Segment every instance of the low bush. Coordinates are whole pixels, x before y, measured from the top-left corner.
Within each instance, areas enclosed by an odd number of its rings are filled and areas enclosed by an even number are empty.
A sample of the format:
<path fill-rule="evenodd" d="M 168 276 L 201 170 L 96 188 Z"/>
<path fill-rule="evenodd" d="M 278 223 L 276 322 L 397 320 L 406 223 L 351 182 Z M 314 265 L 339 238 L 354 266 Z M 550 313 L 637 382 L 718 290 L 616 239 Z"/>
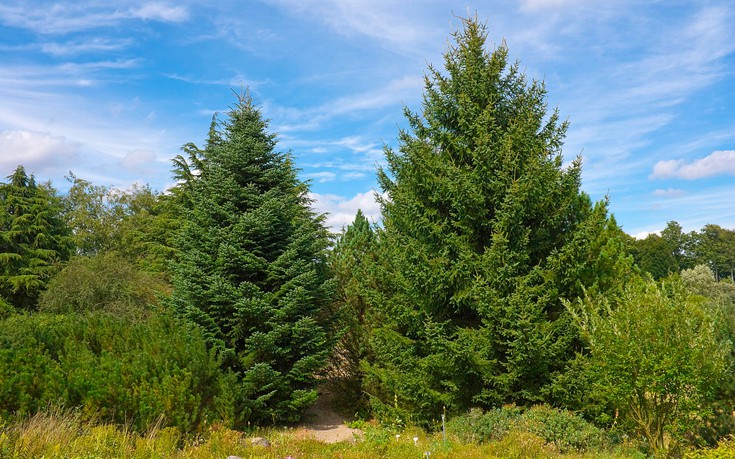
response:
<path fill-rule="evenodd" d="M 451 419 L 447 422 L 447 430 L 464 442 L 478 443 L 483 443 L 500 440 L 505 437 L 508 432 L 519 420 L 523 410 L 513 405 L 509 405 L 484 412 L 478 408 L 471 409 L 467 414 Z"/>
<path fill-rule="evenodd" d="M 529 434 L 542 440 L 547 444 L 552 446 L 561 452 L 572 451 L 583 451 L 600 447 L 603 443 L 604 436 L 602 431 L 586 421 L 579 415 L 563 410 L 556 409 L 542 405 L 526 409 L 510 405 L 484 412 L 479 409 L 473 409 L 465 415 L 450 420 L 447 425 L 447 430 L 462 441 L 475 443 L 502 442 L 510 434 Z"/>
<path fill-rule="evenodd" d="M 29 415 L 54 407 L 75 408 L 84 418 L 124 424 L 140 431 L 157 422 L 162 426 L 174 426 L 183 432 L 199 430 L 210 420 L 231 418 L 232 398 L 228 389 L 231 377 L 220 372 L 218 363 L 200 335 L 166 314 L 154 315 L 143 321 L 130 322 L 105 313 L 58 315 L 40 313 L 32 315 L 13 315 L 0 322 L 0 417 L 7 419 Z"/>
<path fill-rule="evenodd" d="M 603 432 L 598 428 L 584 420 L 580 415 L 564 410 L 555 409 L 544 405 L 539 405 L 531 408 L 523 413 L 517 423 L 514 425 L 514 429 L 534 434 L 557 447 L 562 452 L 575 450 L 582 451 L 599 447 L 603 442 Z"/>
<path fill-rule="evenodd" d="M 716 448 L 702 449 L 694 450 L 684 453 L 684 459 L 731 459 L 735 458 L 735 437 L 729 436 L 720 441 Z"/>

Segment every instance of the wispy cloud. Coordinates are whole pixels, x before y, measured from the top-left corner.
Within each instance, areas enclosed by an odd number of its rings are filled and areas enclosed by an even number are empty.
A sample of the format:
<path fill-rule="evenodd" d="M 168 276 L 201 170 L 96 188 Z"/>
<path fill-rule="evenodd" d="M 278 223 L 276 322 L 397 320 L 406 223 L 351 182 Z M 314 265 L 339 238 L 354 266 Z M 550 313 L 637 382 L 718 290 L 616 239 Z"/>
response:
<path fill-rule="evenodd" d="M 555 10 L 562 8 L 567 8 L 578 5 L 579 3 L 583 3 L 583 0 L 520 0 L 520 7 L 521 11 L 532 12 Z"/>
<path fill-rule="evenodd" d="M 181 22 L 187 20 L 189 16 L 188 8 L 181 6 L 175 6 L 165 3 L 149 2 L 134 6 L 126 6 L 117 2 L 89 3 L 64 3 L 50 4 L 43 2 L 22 0 L 24 1 L 8 2 L 0 7 L 0 22 L 11 26 L 30 30 L 42 34 L 61 34 L 110 26 L 124 20 L 138 19 L 165 22 Z"/>
<path fill-rule="evenodd" d="M 308 107 L 299 109 L 288 106 L 281 106 L 268 101 L 263 104 L 264 111 L 270 118 L 280 120 L 274 127 L 278 132 L 285 133 L 296 131 L 307 131 L 317 129 L 325 122 L 343 115 L 357 116 L 362 112 L 379 110 L 392 106 L 400 107 L 404 103 L 413 102 L 420 98 L 424 82 L 422 76 L 404 76 L 378 84 L 375 89 L 364 92 L 359 92 L 331 99 L 317 106 Z"/>
<path fill-rule="evenodd" d="M 334 181 L 337 175 L 333 172 L 327 171 L 322 171 L 320 172 L 314 172 L 303 174 L 306 179 L 311 180 L 315 180 L 318 182 L 322 183 Z"/>
<path fill-rule="evenodd" d="M 425 58 L 427 54 L 427 43 L 440 43 L 441 37 L 451 30 L 448 23 L 445 29 L 435 27 L 428 21 L 422 21 L 417 18 L 426 17 L 429 9 L 420 2 L 397 2 L 390 0 L 375 0 L 368 2 L 357 0 L 272 0 L 268 2 L 294 14 L 307 17 L 326 24 L 338 33 L 347 37 L 366 37 L 377 42 L 387 51 Z"/>
<path fill-rule="evenodd" d="M 653 196 L 666 197 L 679 197 L 685 194 L 684 190 L 672 188 L 666 189 L 657 189 L 653 191 Z"/>
<path fill-rule="evenodd" d="M 119 51 L 131 45 L 132 39 L 115 39 L 100 37 L 89 37 L 82 40 L 74 40 L 66 42 L 49 42 L 41 43 L 40 46 L 42 52 L 56 56 L 69 56 L 87 53 L 106 53 L 115 51 Z"/>

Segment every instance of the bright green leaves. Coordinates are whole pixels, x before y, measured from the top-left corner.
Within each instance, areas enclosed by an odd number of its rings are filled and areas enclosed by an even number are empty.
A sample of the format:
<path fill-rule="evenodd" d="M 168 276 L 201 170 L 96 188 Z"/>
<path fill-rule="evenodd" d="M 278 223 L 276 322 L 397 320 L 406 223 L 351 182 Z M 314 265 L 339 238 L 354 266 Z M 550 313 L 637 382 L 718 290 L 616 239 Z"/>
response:
<path fill-rule="evenodd" d="M 701 417 L 725 375 L 729 343 L 723 340 L 713 310 L 707 307 L 700 297 L 695 296 L 674 278 L 664 281 L 660 286 L 648 279 L 629 283 L 617 300 L 609 301 L 596 295 L 590 295 L 581 301 L 567 304 L 582 328 L 590 353 L 588 368 L 594 381 L 592 388 L 596 397 L 612 404 L 628 420 L 632 423 L 648 441 L 656 456 L 670 447 L 669 438 L 682 439 L 681 435 L 702 423 Z"/>

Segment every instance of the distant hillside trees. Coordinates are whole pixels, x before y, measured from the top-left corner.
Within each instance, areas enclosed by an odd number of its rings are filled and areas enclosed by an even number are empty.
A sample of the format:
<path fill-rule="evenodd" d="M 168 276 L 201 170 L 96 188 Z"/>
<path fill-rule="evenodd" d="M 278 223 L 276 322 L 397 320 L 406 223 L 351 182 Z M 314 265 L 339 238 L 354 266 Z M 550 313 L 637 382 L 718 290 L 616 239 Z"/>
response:
<path fill-rule="evenodd" d="M 371 295 L 375 316 L 370 338 L 372 359 L 366 362 L 364 388 L 378 410 L 402 410 L 423 422 L 437 417 L 443 406 L 454 412 L 468 407 L 543 401 L 554 374 L 564 371 L 566 361 L 573 356 L 577 335 L 560 300 L 581 295 L 584 288 L 601 292 L 616 288 L 628 275 L 632 261 L 625 255 L 620 229 L 608 215 L 605 201 L 593 205 L 580 188 L 581 161 L 577 159 L 564 166 L 561 151 L 566 125 L 555 112 L 547 113 L 544 84 L 528 81 L 516 65 L 508 65 L 508 50 L 502 46 L 487 53 L 485 27 L 476 20 L 466 20 L 445 57 L 445 74 L 430 66 L 421 114 L 405 110 L 410 130 L 400 132 L 398 150 L 385 149 L 387 165 L 377 176 L 386 197 L 380 200 L 384 226 L 378 233 L 380 259 L 373 269 L 379 281 Z"/>
<path fill-rule="evenodd" d="M 242 95 L 223 121 L 214 121 L 205 149 L 195 151 L 192 145 L 187 146 L 190 158 L 197 158 L 197 165 L 179 161 L 179 172 L 184 180 L 177 192 L 182 203 L 188 203 L 182 230 L 177 239 L 178 258 L 173 269 L 173 305 L 180 314 L 201 327 L 210 344 L 222 353 L 223 369 L 235 372 L 238 378 L 236 415 L 239 422 L 268 423 L 297 420 L 304 409 L 316 399 L 315 374 L 325 364 L 328 354 L 326 325 L 321 322 L 323 310 L 332 298 L 325 252 L 331 238 L 320 217 L 311 210 L 307 184 L 299 180 L 290 156 L 276 151 L 275 135 L 267 132 L 267 125 L 249 95 Z"/>
<path fill-rule="evenodd" d="M 68 259 L 72 253 L 72 244 L 71 233 L 61 217 L 62 211 L 61 201 L 50 184 L 38 184 L 33 175 L 28 176 L 23 166 L 18 166 L 6 183 L 0 183 L 0 299 L 21 310 L 32 310 L 36 307 L 37 299 L 50 279 L 59 270 L 59 263 Z"/>

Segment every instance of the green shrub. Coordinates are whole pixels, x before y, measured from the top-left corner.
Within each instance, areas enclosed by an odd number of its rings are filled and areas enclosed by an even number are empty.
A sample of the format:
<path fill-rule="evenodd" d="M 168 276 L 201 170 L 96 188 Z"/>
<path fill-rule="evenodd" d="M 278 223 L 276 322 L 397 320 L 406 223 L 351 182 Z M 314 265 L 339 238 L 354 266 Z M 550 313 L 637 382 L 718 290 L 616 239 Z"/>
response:
<path fill-rule="evenodd" d="M 513 405 L 510 405 L 484 412 L 478 408 L 473 408 L 465 415 L 450 419 L 447 423 L 447 430 L 458 437 L 461 441 L 475 443 L 483 443 L 500 440 L 505 437 L 511 427 L 517 423 L 523 411 L 522 409 Z"/>
<path fill-rule="evenodd" d="M 55 313 L 78 313 L 94 311 L 103 311 L 132 320 L 144 318 L 151 314 L 153 305 L 158 304 L 158 296 L 169 290 L 169 286 L 162 280 L 160 275 L 141 270 L 130 261 L 112 252 L 93 256 L 78 257 L 69 262 L 62 271 L 50 281 L 47 288 L 41 295 L 38 306 L 41 311 Z"/>
<path fill-rule="evenodd" d="M 702 449 L 690 451 L 684 454 L 684 459 L 735 459 L 735 437 L 729 436 L 721 441 L 716 448 L 706 449 Z"/>
<path fill-rule="evenodd" d="M 201 429 L 208 421 L 231 417 L 230 376 L 220 373 L 219 364 L 200 336 L 168 315 L 154 315 L 144 321 L 130 322 L 105 313 L 58 315 L 40 313 L 33 315 L 14 315 L 0 322 L 0 417 L 7 419 L 32 414 L 54 406 L 78 409 L 84 418 L 126 424 L 139 431 L 160 420 L 162 426 L 174 426 L 184 432 Z"/>
<path fill-rule="evenodd" d="M 556 409 L 543 405 L 535 406 L 527 410 L 511 405 L 484 412 L 479 409 L 472 409 L 465 415 L 450 420 L 447 424 L 447 430 L 464 442 L 482 443 L 503 441 L 510 433 L 521 434 L 530 434 L 541 439 L 562 452 L 571 451 L 582 451 L 599 447 L 603 442 L 604 435 L 602 431 L 586 421 L 579 415 L 568 411 Z"/>
<path fill-rule="evenodd" d="M 564 410 L 555 409 L 544 405 L 539 405 L 531 408 L 523 413 L 513 429 L 535 434 L 549 443 L 554 445 L 562 452 L 574 450 L 581 451 L 599 447 L 603 440 L 603 432 L 598 428 L 584 420 L 580 415 Z"/>

